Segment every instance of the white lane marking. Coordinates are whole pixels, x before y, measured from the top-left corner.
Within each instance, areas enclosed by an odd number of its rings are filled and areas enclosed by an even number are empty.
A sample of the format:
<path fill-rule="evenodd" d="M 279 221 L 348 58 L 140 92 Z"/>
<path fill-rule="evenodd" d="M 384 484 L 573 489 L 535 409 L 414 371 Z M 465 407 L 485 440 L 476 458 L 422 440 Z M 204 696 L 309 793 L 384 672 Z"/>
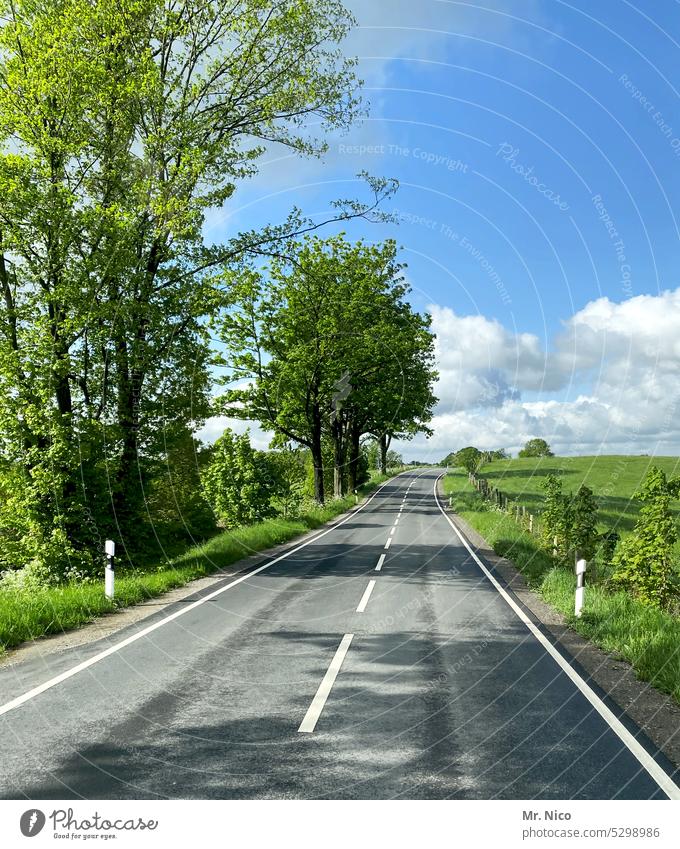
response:
<path fill-rule="evenodd" d="M 351 520 L 357 513 L 363 509 L 387 486 L 395 479 L 391 479 L 378 488 L 365 502 L 355 509 L 345 518 L 301 544 L 257 568 L 250 571 L 226 585 L 216 590 L 123 640 L 32 689 L 10 701 L 0 706 L 0 715 L 5 714 L 68 679 L 142 638 L 168 623 L 186 614 L 253 576 L 287 558 Z"/>
<path fill-rule="evenodd" d="M 390 536 L 393 536 L 396 530 L 397 529 L 393 526 L 390 531 Z"/>
<path fill-rule="evenodd" d="M 436 504 L 464 546 L 496 590 L 547 652 L 556 662 L 648 773 L 670 799 L 680 800 L 680 789 L 662 768 L 615 715 L 537 627 L 488 570 L 451 519 L 443 509 L 437 495 L 437 484 L 443 474 L 434 483 L 434 496 Z"/>
<path fill-rule="evenodd" d="M 375 571 L 379 571 L 381 570 L 385 560 L 386 555 L 384 553 L 380 555 L 380 557 L 378 563 L 375 568 Z"/>
<path fill-rule="evenodd" d="M 376 583 L 376 580 L 370 579 L 367 587 L 356 610 L 356 612 L 360 613 L 364 612 L 374 587 Z"/>
<path fill-rule="evenodd" d="M 395 519 L 394 526 L 396 527 L 399 521 L 399 517 L 398 515 Z"/>
<path fill-rule="evenodd" d="M 318 689 L 298 730 L 299 733 L 310 733 L 314 730 L 348 650 L 354 635 L 350 634 L 345 634 Z"/>
<path fill-rule="evenodd" d="M 392 541 L 392 537 L 390 535 L 387 540 L 384 547 L 386 551 L 389 548 Z"/>

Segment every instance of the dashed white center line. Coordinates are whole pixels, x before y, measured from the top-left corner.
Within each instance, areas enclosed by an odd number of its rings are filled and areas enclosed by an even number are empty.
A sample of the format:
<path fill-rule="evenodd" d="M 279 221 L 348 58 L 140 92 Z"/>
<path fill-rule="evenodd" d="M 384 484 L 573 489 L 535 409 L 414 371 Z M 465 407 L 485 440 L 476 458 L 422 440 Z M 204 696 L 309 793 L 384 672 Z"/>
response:
<path fill-rule="evenodd" d="M 396 528 L 394 527 L 392 527 L 390 531 L 390 536 L 394 535 Z"/>
<path fill-rule="evenodd" d="M 398 524 L 399 520 L 399 516 L 398 515 L 395 519 L 394 525 L 396 526 Z"/>
<path fill-rule="evenodd" d="M 309 733 L 313 732 L 346 655 L 354 635 L 350 634 L 345 634 L 318 689 L 314 698 L 298 730 L 299 733 Z"/>
<path fill-rule="evenodd" d="M 376 583 L 375 579 L 371 579 L 368 584 L 366 589 L 356 610 L 359 613 L 364 612 L 365 609 L 374 587 Z"/>
<path fill-rule="evenodd" d="M 380 557 L 378 563 L 375 568 L 375 571 L 380 571 L 382 568 L 386 556 L 383 552 Z"/>
<path fill-rule="evenodd" d="M 386 551 L 389 548 L 392 541 L 392 537 L 390 535 L 387 540 L 384 547 Z"/>

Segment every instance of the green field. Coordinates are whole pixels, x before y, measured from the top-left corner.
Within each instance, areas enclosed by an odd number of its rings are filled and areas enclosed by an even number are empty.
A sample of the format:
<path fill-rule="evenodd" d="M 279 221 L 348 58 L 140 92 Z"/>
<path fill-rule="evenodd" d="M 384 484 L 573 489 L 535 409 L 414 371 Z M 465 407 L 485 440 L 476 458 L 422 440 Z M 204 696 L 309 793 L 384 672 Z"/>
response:
<path fill-rule="evenodd" d="M 603 527 L 616 530 L 623 535 L 632 530 L 640 504 L 631 498 L 651 466 L 659 466 L 669 477 L 680 475 L 680 457 L 618 456 L 582 456 L 515 459 L 492 462 L 484 466 L 476 476 L 488 480 L 490 484 L 508 495 L 509 499 L 523 504 L 533 513 L 540 513 L 544 494 L 543 485 L 547 476 L 552 473 L 562 477 L 564 493 L 575 492 L 582 483 L 591 488 L 599 501 L 598 518 Z M 680 502 L 676 512 L 680 518 Z"/>

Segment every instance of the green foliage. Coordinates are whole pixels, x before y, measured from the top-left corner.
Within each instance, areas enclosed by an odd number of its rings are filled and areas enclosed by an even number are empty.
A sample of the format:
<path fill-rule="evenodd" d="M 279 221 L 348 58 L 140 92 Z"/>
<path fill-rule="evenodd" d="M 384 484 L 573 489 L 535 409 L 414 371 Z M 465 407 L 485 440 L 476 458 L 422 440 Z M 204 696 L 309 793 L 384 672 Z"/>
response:
<path fill-rule="evenodd" d="M 569 506 L 569 518 L 571 526 L 571 544 L 575 557 L 582 558 L 592 562 L 598 548 L 599 536 L 597 528 L 597 501 L 589 487 L 582 485 L 578 489 Z"/>
<path fill-rule="evenodd" d="M 356 486 L 361 438 L 368 433 L 381 438 L 381 455 L 386 453 L 392 435 L 411 436 L 425 428 L 436 399 L 432 396 L 434 338 L 430 330 L 431 318 L 414 312 L 406 299 L 409 289 L 402 278 L 393 240 L 381 244 L 349 243 L 342 234 L 328 239 L 309 238 L 291 247 L 291 255 L 276 259 L 265 272 L 246 268 L 234 280 L 232 308 L 220 320 L 220 334 L 226 348 L 227 382 L 249 380 L 248 388 L 227 390 L 222 401 L 225 414 L 261 421 L 264 428 L 310 449 L 314 470 L 314 498 L 321 503 L 331 487 L 323 454 L 328 443 L 332 448 L 333 491 L 336 497 Z"/>
<path fill-rule="evenodd" d="M 206 500 L 201 483 L 201 474 L 208 462 L 212 451 L 203 447 L 185 428 L 167 427 L 164 433 L 166 450 L 164 458 L 159 458 L 152 474 L 146 494 L 148 511 L 153 532 L 163 540 L 191 542 L 211 537 L 217 530 L 214 513 Z"/>
<path fill-rule="evenodd" d="M 673 551 L 678 538 L 677 524 L 671 512 L 671 503 L 680 493 L 680 478 L 668 479 L 665 473 L 657 467 L 652 467 L 635 496 L 643 505 L 633 533 L 622 542 L 613 559 L 615 570 L 612 581 L 632 591 L 643 603 L 663 608 L 667 607 L 678 591 L 678 573 Z"/>
<path fill-rule="evenodd" d="M 569 513 L 569 503 L 562 491 L 562 480 L 553 474 L 549 474 L 545 480 L 543 485 L 545 493 L 541 514 L 541 521 L 544 546 L 550 550 L 556 549 L 557 554 L 565 558 L 570 547 L 571 527 L 571 521 Z"/>
<path fill-rule="evenodd" d="M 256 451 L 251 447 L 248 432 L 239 435 L 227 429 L 214 445 L 209 463 L 202 476 L 205 495 L 219 520 L 227 529 L 254 523 L 275 515 L 275 509 L 272 500 L 276 492 L 277 480 L 266 454 Z"/>
<path fill-rule="evenodd" d="M 273 482 L 273 506 L 284 518 L 293 517 L 299 514 L 302 509 L 309 464 L 309 451 L 288 447 L 278 450 L 267 452 L 266 459 Z"/>
<path fill-rule="evenodd" d="M 403 456 L 395 450 L 389 450 L 387 454 L 387 465 L 389 469 L 399 468 L 403 466 L 404 464 Z"/>
<path fill-rule="evenodd" d="M 464 468 L 467 472 L 475 473 L 480 467 L 483 461 L 483 455 L 481 451 L 475 447 L 469 446 L 458 451 L 454 456 L 453 465 Z"/>
<path fill-rule="evenodd" d="M 567 496 L 562 491 L 562 480 L 554 474 L 549 474 L 544 483 L 545 496 L 541 516 L 543 543 L 548 550 L 555 551 L 565 561 L 573 562 L 576 557 L 592 561 L 597 550 L 600 539 L 597 528 L 597 502 L 590 487 L 581 484 L 574 496 Z"/>
<path fill-rule="evenodd" d="M 509 453 L 504 449 L 499 449 L 497 450 L 488 450 L 482 452 L 482 463 L 485 464 L 490 463 L 496 460 L 502 460 L 509 459 Z"/>
<path fill-rule="evenodd" d="M 544 439 L 538 438 L 534 438 L 527 441 L 523 449 L 520 450 L 518 455 L 520 458 L 539 457 L 550 457 L 554 456 L 548 444 Z"/>
<path fill-rule="evenodd" d="M 605 574 L 610 574 L 615 552 L 621 536 L 615 531 L 605 531 L 598 536 L 598 547 L 597 551 L 598 559 L 603 568 Z"/>
<path fill-rule="evenodd" d="M 380 449 L 378 441 L 372 438 L 364 444 L 364 449 L 369 469 L 374 471 L 380 469 Z"/>
<path fill-rule="evenodd" d="M 312 225 L 295 212 L 284 224 L 236 236 L 226 244 L 204 245 L 203 224 L 207 210 L 224 206 L 241 180 L 254 174 L 265 146 L 274 140 L 303 155 L 319 155 L 326 145 L 309 130 L 345 129 L 360 112 L 353 62 L 336 49 L 355 22 L 338 0 L 283 0 L 271 5 L 258 0 L 188 0 L 178 5 L 162 0 L 0 0 L 0 192 L 3 204 L 0 237 L 0 456 L 7 496 L 0 511 L 1 564 L 11 567 L 30 562 L 51 578 L 62 579 L 100 569 L 98 544 L 112 530 L 132 547 L 147 519 L 145 503 L 150 492 L 162 527 L 174 527 L 162 506 L 165 447 L 165 424 L 194 429 L 209 415 L 211 350 L 206 320 L 224 308 L 225 270 L 251 254 L 280 253 L 284 242 Z M 373 202 L 340 205 L 332 220 L 371 215 L 391 187 L 386 181 L 370 180 Z M 184 514 L 203 510 L 197 502 L 181 506 Z"/>

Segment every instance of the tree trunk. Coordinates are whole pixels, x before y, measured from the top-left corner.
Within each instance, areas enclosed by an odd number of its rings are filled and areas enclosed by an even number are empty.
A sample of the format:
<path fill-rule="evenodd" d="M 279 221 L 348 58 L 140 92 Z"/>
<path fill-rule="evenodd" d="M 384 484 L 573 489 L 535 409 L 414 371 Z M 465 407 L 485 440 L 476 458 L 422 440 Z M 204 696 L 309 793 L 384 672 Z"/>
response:
<path fill-rule="evenodd" d="M 319 504 L 323 504 L 325 500 L 325 495 L 323 465 L 322 438 L 321 413 L 317 403 L 313 404 L 312 418 L 311 451 L 314 472 L 314 498 Z"/>
<path fill-rule="evenodd" d="M 139 405 L 143 379 L 139 371 L 129 369 L 128 347 L 122 330 L 116 339 L 117 377 L 117 414 L 118 424 L 122 432 L 122 446 L 117 476 L 117 489 L 114 499 L 115 512 L 119 525 L 136 519 L 141 494 L 140 477 L 137 470 L 138 454 Z"/>
<path fill-rule="evenodd" d="M 387 454 L 391 440 L 391 437 L 386 434 L 382 434 L 380 438 L 380 461 L 382 474 L 387 475 Z"/>
<path fill-rule="evenodd" d="M 348 470 L 348 489 L 351 493 L 358 487 L 358 476 L 360 456 L 360 433 L 358 427 L 352 427 L 350 432 Z"/>
<path fill-rule="evenodd" d="M 343 480 L 345 476 L 345 456 L 346 450 L 343 438 L 343 429 L 342 422 L 339 415 L 332 423 L 331 434 L 333 442 L 334 466 L 334 497 L 341 498 L 344 494 Z"/>
<path fill-rule="evenodd" d="M 320 433 L 317 439 L 316 436 L 312 441 L 311 451 L 314 473 L 314 498 L 317 503 L 323 504 L 325 499 L 323 468 L 323 458 L 321 444 Z"/>

